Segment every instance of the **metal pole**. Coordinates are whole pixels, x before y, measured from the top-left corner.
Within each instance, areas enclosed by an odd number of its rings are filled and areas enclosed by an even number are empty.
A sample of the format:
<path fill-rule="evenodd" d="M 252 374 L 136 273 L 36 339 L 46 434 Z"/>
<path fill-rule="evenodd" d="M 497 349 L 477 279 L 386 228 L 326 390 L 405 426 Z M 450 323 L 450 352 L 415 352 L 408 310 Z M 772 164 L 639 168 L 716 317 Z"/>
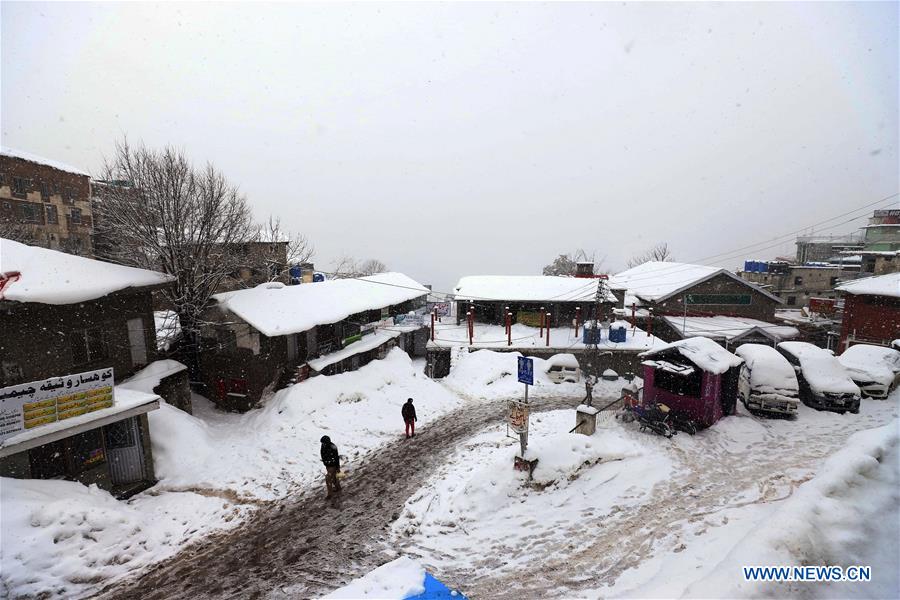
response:
<path fill-rule="evenodd" d="M 540 327 L 539 338 L 542 338 L 544 335 L 544 324 L 545 318 L 544 313 L 545 309 L 542 305 L 541 307 L 540 318 Z"/>
<path fill-rule="evenodd" d="M 682 336 L 684 337 L 688 337 L 686 331 L 686 324 L 687 308 L 686 295 L 683 294 L 683 298 L 682 299 L 684 308 L 683 325 Z"/>
<path fill-rule="evenodd" d="M 434 312 L 432 312 L 431 317 L 431 341 L 433 342 L 435 339 L 435 316 Z"/>

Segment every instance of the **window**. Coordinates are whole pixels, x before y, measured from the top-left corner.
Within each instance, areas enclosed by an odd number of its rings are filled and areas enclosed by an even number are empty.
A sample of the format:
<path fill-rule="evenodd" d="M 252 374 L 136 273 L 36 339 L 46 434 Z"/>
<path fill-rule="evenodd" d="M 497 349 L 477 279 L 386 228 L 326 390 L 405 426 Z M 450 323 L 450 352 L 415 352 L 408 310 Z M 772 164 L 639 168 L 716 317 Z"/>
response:
<path fill-rule="evenodd" d="M 13 180 L 12 192 L 14 196 L 24 198 L 27 194 L 29 183 L 28 179 L 20 177 L 14 177 Z"/>
<path fill-rule="evenodd" d="M 139 366 L 147 364 L 147 349 L 144 323 L 142 318 L 135 318 L 127 320 L 128 333 L 131 356 L 133 366 Z"/>
<path fill-rule="evenodd" d="M 59 221 L 58 216 L 58 210 L 56 206 L 52 205 L 45 205 L 46 219 L 47 224 L 58 224 Z"/>
<path fill-rule="evenodd" d="M 65 186 L 63 189 L 63 200 L 68 203 L 74 203 L 74 192 L 70 186 Z"/>
<path fill-rule="evenodd" d="M 690 375 L 682 375 L 659 369 L 654 369 L 654 386 L 660 389 L 679 395 L 694 397 L 699 397 L 701 392 L 702 376 L 702 372 L 695 369 Z"/>
<path fill-rule="evenodd" d="M 801 276 L 795 276 L 794 279 L 794 285 L 802 285 L 803 281 L 803 277 Z"/>
<path fill-rule="evenodd" d="M 4 201 L 2 204 L 3 209 L 9 211 L 13 210 L 12 209 L 12 204 L 9 202 Z"/>
<path fill-rule="evenodd" d="M 751 305 L 752 300 L 750 294 L 687 294 L 685 297 L 686 304 L 691 305 Z"/>
<path fill-rule="evenodd" d="M 20 220 L 23 222 L 28 223 L 42 223 L 42 211 L 39 204 L 27 203 L 19 203 Z"/>
<path fill-rule="evenodd" d="M 787 305 L 790 306 L 794 306 L 796 305 L 797 297 L 795 296 L 788 296 L 787 299 Z"/>
<path fill-rule="evenodd" d="M 40 187 L 41 189 L 41 196 L 44 201 L 49 201 L 51 193 L 50 184 L 45 181 L 41 181 Z"/>
<path fill-rule="evenodd" d="M 108 352 L 102 329 L 98 327 L 87 329 L 77 330 L 70 333 L 70 344 L 72 352 L 73 364 L 79 365 L 99 360 L 108 358 Z"/>
<path fill-rule="evenodd" d="M 78 225 L 82 224 L 82 210 L 78 208 L 72 208 L 70 215 L 70 220 L 72 224 L 78 224 Z"/>

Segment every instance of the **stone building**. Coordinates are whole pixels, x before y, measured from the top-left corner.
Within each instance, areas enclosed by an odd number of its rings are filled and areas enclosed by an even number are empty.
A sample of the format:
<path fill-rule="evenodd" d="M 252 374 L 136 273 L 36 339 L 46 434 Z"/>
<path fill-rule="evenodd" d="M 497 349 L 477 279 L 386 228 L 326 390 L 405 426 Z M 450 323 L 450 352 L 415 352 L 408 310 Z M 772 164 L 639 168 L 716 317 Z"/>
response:
<path fill-rule="evenodd" d="M 225 410 L 246 410 L 257 404 L 267 390 L 274 390 L 316 375 L 329 375 L 355 369 L 384 355 L 394 345 L 413 355 L 424 356 L 428 332 L 423 326 L 421 314 L 425 312 L 428 289 L 401 273 L 384 273 L 366 277 L 287 286 L 279 282 L 265 283 L 253 288 L 213 295 L 215 303 L 204 312 L 201 333 L 200 373 L 209 398 Z"/>
<path fill-rule="evenodd" d="M 842 281 L 856 276 L 859 267 L 846 267 L 839 264 L 795 265 L 777 261 L 748 261 L 744 270 L 737 273 L 741 278 L 768 291 L 784 300 L 786 306 L 798 308 L 808 306 L 811 298 L 837 299 L 836 285 Z M 752 264 L 752 270 L 748 270 L 747 266 Z"/>
<path fill-rule="evenodd" d="M 148 413 L 158 407 L 160 393 L 182 408 L 190 409 L 186 375 L 179 368 L 160 373 L 156 365 L 156 344 L 151 292 L 171 283 L 172 278 L 160 273 L 110 264 L 0 238 L 0 388 L 0 475 L 27 478 L 66 478 L 97 485 L 123 498 L 154 483 Z M 142 372 L 158 373 L 158 379 L 151 388 L 141 391 L 118 385 Z"/>
<path fill-rule="evenodd" d="M 0 152 L 0 226 L 8 230 L 14 229 L 22 235 L 17 236 L 33 244 L 83 256 L 92 256 L 91 236 L 92 232 L 91 181 L 88 173 L 77 168 L 17 150 L 2 148 Z"/>

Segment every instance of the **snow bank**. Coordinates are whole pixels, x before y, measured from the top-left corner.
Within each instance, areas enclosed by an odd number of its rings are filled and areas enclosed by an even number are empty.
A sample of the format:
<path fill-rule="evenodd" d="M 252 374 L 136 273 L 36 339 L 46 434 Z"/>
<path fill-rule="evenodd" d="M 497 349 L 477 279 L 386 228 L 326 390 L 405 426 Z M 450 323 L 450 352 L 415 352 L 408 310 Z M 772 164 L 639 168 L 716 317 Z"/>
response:
<path fill-rule="evenodd" d="M 805 342 L 783 342 L 777 346 L 783 349 L 799 359 L 802 375 L 814 392 L 821 394 L 826 392 L 859 395 L 860 391 L 857 385 L 852 381 L 844 368 L 831 352 Z"/>
<path fill-rule="evenodd" d="M 554 355 L 543 361 L 543 367 L 545 372 L 555 366 L 571 368 L 579 368 L 579 364 L 575 355 L 568 353 L 563 353 Z"/>
<path fill-rule="evenodd" d="M 167 405 L 150 415 L 155 461 L 160 490 L 201 489 L 224 489 L 245 498 L 274 499 L 323 476 L 318 450 L 321 435 L 329 435 L 346 458 L 344 464 L 348 470 L 367 452 L 381 444 L 403 435 L 402 405 L 409 397 L 413 397 L 417 410 L 419 427 L 423 427 L 463 403 L 460 399 L 419 371 L 404 352 L 394 348 L 384 360 L 373 361 L 359 370 L 338 375 L 315 377 L 278 392 L 260 408 L 241 415 L 219 412 L 205 399 L 195 395 L 193 402 L 195 417 Z"/>
<path fill-rule="evenodd" d="M 703 337 L 695 337 L 676 341 L 672 343 L 641 354 L 642 358 L 650 358 L 668 350 L 674 349 L 701 369 L 714 374 L 724 374 L 729 368 L 741 365 L 743 360 L 723 348 L 711 339 Z"/>
<path fill-rule="evenodd" d="M 130 575 L 137 569 L 171 556 L 186 542 L 213 528 L 230 528 L 238 522 L 243 510 L 220 498 L 190 493 L 159 496 L 143 494 L 127 502 L 118 501 L 105 491 L 74 482 L 54 480 L 23 480 L 0 478 L 0 495 L 3 509 L 0 536 L 1 588 L 11 597 L 72 598 L 90 595 L 95 585 Z"/>
<path fill-rule="evenodd" d="M 352 600 L 368 598 L 384 600 L 400 600 L 424 592 L 425 569 L 419 562 L 406 557 L 400 557 L 375 569 L 369 573 L 334 591 L 323 597 L 329 599 L 345 599 Z"/>
<path fill-rule="evenodd" d="M 466 397 L 482 399 L 517 398 L 524 395 L 524 385 L 517 380 L 519 352 L 496 352 L 489 350 L 479 350 L 474 352 L 461 354 L 459 360 L 447 377 L 441 380 L 446 387 Z M 584 396 L 583 384 L 567 382 L 556 384 L 547 377 L 548 361 L 534 357 L 534 385 L 529 388 L 529 395 L 536 397 L 545 397 L 553 395 L 567 396 Z"/>
<path fill-rule="evenodd" d="M 174 281 L 173 277 L 161 273 L 99 261 L 39 247 L 31 246 L 0 238 L 0 272 L 18 271 L 22 275 L 4 288 L 0 298 L 20 302 L 33 302 L 57 305 L 78 303 L 96 299 L 123 289 L 163 284 Z"/>
<path fill-rule="evenodd" d="M 847 371 L 850 377 L 856 381 L 867 382 L 871 381 L 890 386 L 900 369 L 900 351 L 888 348 L 863 344 L 857 344 L 847 349 L 838 357 L 838 361 Z"/>
<path fill-rule="evenodd" d="M 438 565 L 442 572 L 451 572 L 458 567 L 469 573 L 472 562 L 490 561 L 491 577 L 521 569 L 530 569 L 546 560 L 549 547 L 557 549 L 586 542 L 582 516 L 588 513 L 599 517 L 640 504 L 644 494 L 672 473 L 669 459 L 644 447 L 649 436 L 614 426 L 590 436 L 566 433 L 575 424 L 573 409 L 532 414 L 527 457 L 539 459 L 532 484 L 527 483 L 527 473 L 513 470 L 513 458 L 519 451 L 518 441 L 505 436 L 505 425 L 495 425 L 465 441 L 406 503 L 400 517 L 392 525 L 390 546 L 420 555 L 424 563 Z M 503 560 L 490 560 L 499 554 Z"/>
<path fill-rule="evenodd" d="M 896 541 L 900 536 L 900 421 L 895 420 L 889 425 L 856 433 L 849 438 L 844 448 L 828 458 L 813 479 L 802 485 L 760 528 L 752 530 L 721 562 L 708 577 L 688 587 L 685 593 L 686 597 L 740 597 L 755 596 L 781 597 L 797 593 L 786 584 L 743 582 L 741 567 L 745 565 L 871 565 L 873 580 L 867 583 L 802 584 L 811 597 L 858 597 L 879 598 L 896 597 L 900 586 L 899 557 Z"/>

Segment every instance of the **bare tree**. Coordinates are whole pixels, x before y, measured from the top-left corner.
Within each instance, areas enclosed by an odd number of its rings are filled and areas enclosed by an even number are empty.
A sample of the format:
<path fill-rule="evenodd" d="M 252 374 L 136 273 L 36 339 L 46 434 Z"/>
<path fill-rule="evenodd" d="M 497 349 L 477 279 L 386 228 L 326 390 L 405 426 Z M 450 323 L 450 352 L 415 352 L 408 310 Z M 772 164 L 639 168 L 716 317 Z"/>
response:
<path fill-rule="evenodd" d="M 331 278 L 336 279 L 361 277 L 389 271 L 388 265 L 377 259 L 368 259 L 361 262 L 347 255 L 344 255 L 332 264 L 332 269 Z"/>
<path fill-rule="evenodd" d="M 593 273 L 598 274 L 600 268 L 605 261 L 605 256 L 598 259 L 596 251 L 589 253 L 583 249 L 578 249 L 573 252 L 559 255 L 552 263 L 544 267 L 542 271 L 543 275 L 562 276 L 575 276 L 578 263 L 585 262 L 593 263 Z"/>
<path fill-rule="evenodd" d="M 11 219 L 0 219 L 0 238 L 2 238 L 18 242 L 32 245 L 36 243 L 36 239 L 33 233 L 32 227 Z"/>
<path fill-rule="evenodd" d="M 666 242 L 661 242 L 644 252 L 631 257 L 627 262 L 628 269 L 648 262 L 654 261 L 661 262 L 665 262 L 673 260 L 672 254 Z"/>
<path fill-rule="evenodd" d="M 105 165 L 105 181 L 114 183 L 103 186 L 102 198 L 97 203 L 96 224 L 97 235 L 111 242 L 105 246 L 106 258 L 129 265 L 166 272 L 176 277 L 174 285 L 162 291 L 162 295 L 179 316 L 190 368 L 196 369 L 196 353 L 199 349 L 201 314 L 218 288 L 240 265 L 240 257 L 232 250 L 240 244 L 254 239 L 258 232 L 244 197 L 211 163 L 196 168 L 182 151 L 168 146 L 160 150 L 132 146 L 123 141 L 116 144 L 115 154 Z"/>
<path fill-rule="evenodd" d="M 378 259 L 369 259 L 363 262 L 362 262 L 358 269 L 362 276 L 367 276 L 387 272 L 389 269 L 387 265 Z"/>

